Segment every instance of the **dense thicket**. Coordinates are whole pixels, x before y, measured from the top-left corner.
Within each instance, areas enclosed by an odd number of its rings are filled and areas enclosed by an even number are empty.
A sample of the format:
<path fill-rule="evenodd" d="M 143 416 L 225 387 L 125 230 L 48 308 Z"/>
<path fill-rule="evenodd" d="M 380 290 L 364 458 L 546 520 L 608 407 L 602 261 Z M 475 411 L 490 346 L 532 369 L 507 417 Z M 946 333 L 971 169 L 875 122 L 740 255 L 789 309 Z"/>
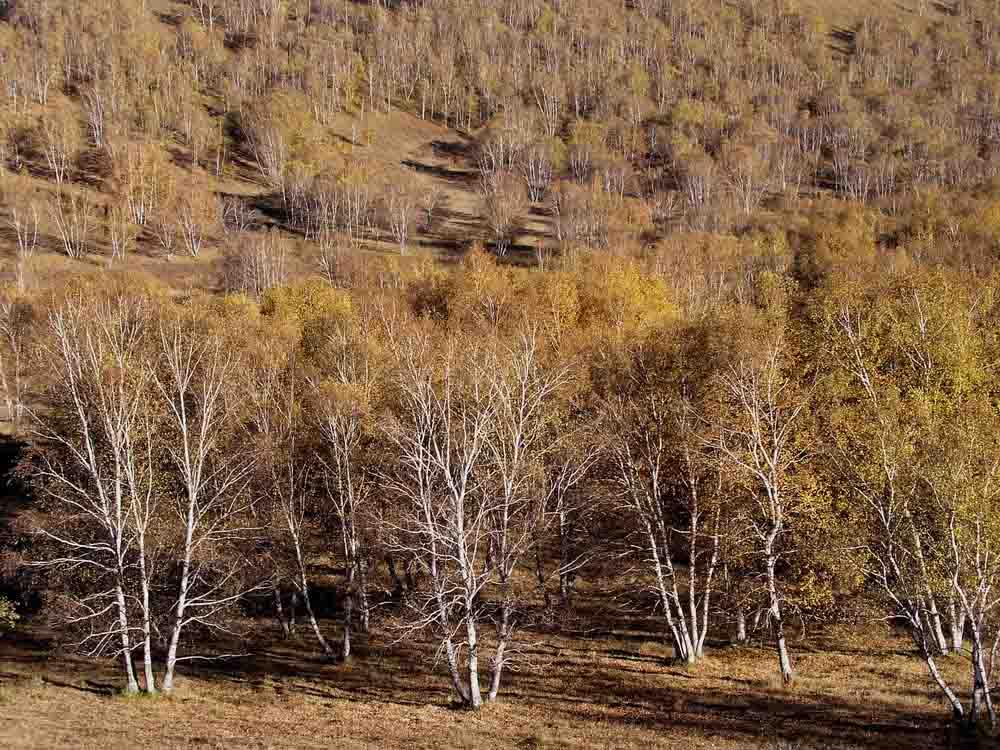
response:
<path fill-rule="evenodd" d="M 4 310 L 4 395 L 33 439 L 20 473 L 36 500 L 23 519 L 27 558 L 42 566 L 47 610 L 71 640 L 92 653 L 118 654 L 131 689 L 154 688 L 161 659 L 165 691 L 181 661 L 213 654 L 212 629 L 232 629 L 249 603 L 264 597 L 287 630 L 286 609 L 303 608 L 318 645 L 330 657 L 349 658 L 353 634 L 369 629 L 375 596 L 393 627 L 438 638 L 457 698 L 472 707 L 497 697 L 524 628 L 548 627 L 553 612 L 570 612 L 579 580 L 594 583 L 629 560 L 629 605 L 660 621 L 676 658 L 693 663 L 705 653 L 706 634 L 745 640 L 750 620 L 771 633 L 783 679 L 792 681 L 795 662 L 784 637 L 788 622 L 858 624 L 885 615 L 907 632 L 956 711 L 972 721 L 993 712 L 990 691 L 999 625 L 995 608 L 998 468 L 996 283 L 952 271 L 852 263 L 805 287 L 791 276 L 765 270 L 685 307 L 659 276 L 634 262 L 592 253 L 544 272 L 503 266 L 479 249 L 451 271 L 430 264 L 397 276 L 394 286 L 337 289 L 318 277 L 270 289 L 257 302 L 244 295 L 171 297 L 158 285 L 114 273 L 31 299 L 13 295 Z M 342 604 L 337 643 L 316 614 L 310 580 L 320 559 L 339 561 Z M 951 686 L 934 661 L 954 649 L 971 655 L 969 685 Z M 27 393 L 18 385 L 29 371 L 42 374 Z M 131 657 L 143 654 L 143 679 Z"/>

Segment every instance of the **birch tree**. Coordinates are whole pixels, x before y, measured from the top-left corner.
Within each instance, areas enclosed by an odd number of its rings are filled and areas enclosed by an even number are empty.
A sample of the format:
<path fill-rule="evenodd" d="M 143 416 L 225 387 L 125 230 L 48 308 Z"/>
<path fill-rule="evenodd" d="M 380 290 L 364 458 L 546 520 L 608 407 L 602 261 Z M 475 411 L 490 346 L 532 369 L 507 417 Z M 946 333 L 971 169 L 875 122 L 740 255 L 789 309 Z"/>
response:
<path fill-rule="evenodd" d="M 403 182 L 387 185 L 383 198 L 383 211 L 385 224 L 389 230 L 392 237 L 397 244 L 401 255 L 406 253 L 409 238 L 415 224 L 419 207 L 419 200 L 414 186 Z"/>
<path fill-rule="evenodd" d="M 246 516 L 253 503 L 246 490 L 254 459 L 240 454 L 231 441 L 235 434 L 236 404 L 227 387 L 232 375 L 233 357 L 224 350 L 223 340 L 215 333 L 202 334 L 182 321 L 168 321 L 160 326 L 156 387 L 167 408 L 169 460 L 176 489 L 175 511 L 179 520 L 177 558 L 181 568 L 170 622 L 163 688 L 164 692 L 172 691 L 178 662 L 205 657 L 200 654 L 180 655 L 181 636 L 188 626 L 219 627 L 215 617 L 255 586 L 246 583 L 241 576 L 244 564 L 233 543 L 250 538 L 256 531 L 246 525 Z"/>
<path fill-rule="evenodd" d="M 399 553 L 414 557 L 428 581 L 429 591 L 415 593 L 408 605 L 411 611 L 410 628 L 430 628 L 438 639 L 458 702 L 476 710 L 483 705 L 479 660 L 480 654 L 481 597 L 488 583 L 488 505 L 476 502 L 478 475 L 486 460 L 486 445 L 495 418 L 485 387 L 464 368 L 457 367 L 455 352 L 436 353 L 424 337 L 402 353 L 398 378 L 399 402 L 398 416 L 384 426 L 384 433 L 399 455 L 397 469 L 384 478 L 386 489 L 398 497 L 403 506 L 397 530 Z"/>
<path fill-rule="evenodd" d="M 66 255 L 73 259 L 82 259 L 86 254 L 89 246 L 90 234 L 94 225 L 93 206 L 87 198 L 75 192 L 60 192 L 53 197 L 49 205 L 49 213 L 57 228 Z"/>
<path fill-rule="evenodd" d="M 57 400 L 51 417 L 35 415 L 35 435 L 55 449 L 42 451 L 35 473 L 47 496 L 60 511 L 60 525 L 38 531 L 58 552 L 39 564 L 81 574 L 97 582 L 73 603 L 77 613 L 69 622 L 89 624 L 90 631 L 79 643 L 89 655 L 110 652 L 122 660 L 127 692 L 137 692 L 140 686 L 131 661 L 134 647 L 143 646 L 146 691 L 155 692 L 150 641 L 149 574 L 146 551 L 146 534 L 152 515 L 152 499 L 142 475 L 149 475 L 148 369 L 142 359 L 149 321 L 143 305 L 133 300 L 119 299 L 91 305 L 77 299 L 54 311 L 48 320 L 51 343 L 46 352 L 54 373 L 52 396 Z M 136 625 L 130 600 L 137 567 L 140 581 L 140 624 Z"/>
<path fill-rule="evenodd" d="M 494 425 L 486 445 L 489 478 L 484 497 L 480 499 L 487 512 L 485 523 L 489 553 L 489 564 L 493 569 L 498 610 L 493 616 L 495 642 L 487 701 L 496 701 L 516 629 L 520 625 L 513 580 L 516 569 L 529 555 L 537 539 L 537 524 L 547 522 L 546 494 L 540 493 L 539 475 L 545 455 L 556 445 L 552 433 L 557 412 L 552 403 L 556 392 L 569 379 L 566 366 L 545 367 L 541 346 L 534 330 L 521 333 L 509 347 L 503 347 L 488 365 L 492 371 L 489 399 L 494 411 Z M 579 478 L 563 475 L 553 492 L 563 491 Z"/>
<path fill-rule="evenodd" d="M 27 279 L 29 268 L 39 243 L 39 232 L 40 226 L 38 206 L 34 201 L 24 199 L 19 195 L 15 195 L 11 206 L 8 224 L 13 231 L 17 245 L 15 264 L 15 278 L 18 289 L 23 292 L 27 285 Z"/>
<path fill-rule="evenodd" d="M 836 477 L 856 499 L 855 524 L 861 531 L 859 562 L 865 575 L 876 583 L 885 608 L 905 623 L 931 678 L 959 718 L 974 725 L 985 713 L 995 723 L 990 684 L 997 643 L 996 603 L 988 593 L 996 584 L 994 509 L 997 498 L 998 447 L 993 435 L 992 378 L 988 374 L 992 338 L 982 326 L 993 319 L 992 307 L 943 274 L 918 272 L 862 285 L 841 280 L 816 307 L 828 335 L 827 350 L 838 369 L 829 384 L 828 418 L 833 432 L 829 456 Z M 936 661 L 938 656 L 954 649 L 969 656 L 971 700 L 968 706 Z M 971 635 L 971 649 L 964 650 L 965 634 Z M 945 636 L 946 617 L 950 621 L 951 637 Z"/>
<path fill-rule="evenodd" d="M 793 668 L 786 641 L 778 570 L 789 522 L 801 512 L 807 501 L 795 480 L 795 472 L 801 468 L 807 453 L 798 438 L 798 431 L 807 400 L 787 373 L 790 348 L 780 330 L 763 343 L 756 354 L 742 354 L 719 376 L 729 410 L 721 424 L 720 448 L 744 482 L 748 498 L 744 519 L 754 538 L 765 567 L 765 586 L 782 680 L 787 684 L 793 680 Z"/>
<path fill-rule="evenodd" d="M 353 621 L 355 606 L 360 613 L 362 630 L 367 632 L 369 612 L 367 597 L 367 555 L 364 548 L 363 519 L 371 499 L 373 489 L 371 481 L 360 467 L 360 455 L 364 443 L 363 408 L 348 388 L 340 388 L 340 396 L 334 396 L 319 415 L 319 430 L 323 445 L 322 464 L 324 471 L 323 482 L 326 496 L 333 507 L 339 527 L 339 544 L 347 573 L 341 657 L 345 661 L 351 657 Z"/>
<path fill-rule="evenodd" d="M 294 585 L 305 607 L 310 626 L 324 654 L 328 657 L 334 656 L 334 650 L 325 636 L 316 616 L 312 600 L 306 548 L 306 535 L 310 528 L 309 518 L 314 503 L 310 494 L 310 471 L 303 458 L 297 454 L 294 435 L 290 434 L 285 437 L 286 445 L 271 447 L 280 456 L 272 467 L 272 486 L 293 554 L 295 568 Z"/>
<path fill-rule="evenodd" d="M 42 119 L 40 124 L 42 148 L 49 171 L 57 185 L 61 188 L 69 175 L 81 143 L 79 123 L 70 115 L 65 114 L 66 110 L 59 110 L 55 113 L 51 113 Z"/>
<path fill-rule="evenodd" d="M 28 385 L 27 373 L 30 360 L 35 311 L 29 302 L 16 296 L 0 295 L 0 389 L 7 412 L 7 417 L 16 429 L 20 427 L 26 408 L 26 397 Z"/>
<path fill-rule="evenodd" d="M 720 563 L 722 467 L 713 431 L 697 412 L 694 397 L 696 373 L 682 370 L 680 346 L 667 344 L 663 346 L 647 346 L 636 358 L 624 394 L 608 403 L 608 449 L 615 484 L 639 528 L 640 546 L 655 583 L 657 599 L 673 644 L 675 658 L 692 664 L 703 655 L 715 577 Z M 677 564 L 686 553 L 686 570 Z"/>

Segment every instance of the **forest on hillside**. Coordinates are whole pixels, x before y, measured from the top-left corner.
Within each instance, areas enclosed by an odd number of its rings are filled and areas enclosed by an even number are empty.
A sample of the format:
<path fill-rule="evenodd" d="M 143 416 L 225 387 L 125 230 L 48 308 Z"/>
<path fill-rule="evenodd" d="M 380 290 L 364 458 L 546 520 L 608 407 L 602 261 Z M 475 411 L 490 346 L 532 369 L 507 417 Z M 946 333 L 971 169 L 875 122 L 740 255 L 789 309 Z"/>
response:
<path fill-rule="evenodd" d="M 671 664 L 689 668 L 755 639 L 765 644 L 781 690 L 796 690 L 797 646 L 834 629 L 864 642 L 897 642 L 927 675 L 920 693 L 964 729 L 995 735 L 1000 566 L 1000 4 L 989 0 L 827 7 L 788 0 L 186 0 L 0 0 L 0 386 L 11 464 L 0 521 L 0 628 L 10 640 L 44 628 L 56 649 L 113 663 L 124 693 L 171 693 L 189 665 L 255 657 L 247 643 L 264 628 L 331 663 L 366 659 L 375 636 L 422 652 L 456 704 L 473 710 L 502 699 L 546 638 L 616 623 L 664 644 Z"/>

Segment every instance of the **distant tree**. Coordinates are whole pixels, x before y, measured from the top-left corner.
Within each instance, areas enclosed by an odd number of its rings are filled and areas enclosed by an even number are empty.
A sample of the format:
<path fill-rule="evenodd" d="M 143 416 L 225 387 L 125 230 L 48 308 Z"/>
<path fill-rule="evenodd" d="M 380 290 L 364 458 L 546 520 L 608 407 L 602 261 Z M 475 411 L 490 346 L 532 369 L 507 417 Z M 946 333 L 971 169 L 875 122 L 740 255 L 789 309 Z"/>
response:
<path fill-rule="evenodd" d="M 55 194 L 49 201 L 49 214 L 56 226 L 66 255 L 74 259 L 82 259 L 88 251 L 91 232 L 94 224 L 94 208 L 88 197 L 76 191 L 66 191 Z"/>
<path fill-rule="evenodd" d="M 514 231 L 527 206 L 524 184 L 512 174 L 504 172 L 491 176 L 485 176 L 480 184 L 479 192 L 487 223 L 492 232 L 497 254 L 501 256 L 505 255 L 510 246 Z"/>
<path fill-rule="evenodd" d="M 40 122 L 40 142 L 49 172 L 60 188 L 70 175 L 79 150 L 82 145 L 79 124 L 70 110 L 60 109 L 53 114 L 45 117 Z"/>
<path fill-rule="evenodd" d="M 417 219 L 420 200 L 417 187 L 403 179 L 388 184 L 383 192 L 381 209 L 383 216 L 383 220 L 391 235 L 399 247 L 400 254 L 406 254 L 408 241 Z"/>

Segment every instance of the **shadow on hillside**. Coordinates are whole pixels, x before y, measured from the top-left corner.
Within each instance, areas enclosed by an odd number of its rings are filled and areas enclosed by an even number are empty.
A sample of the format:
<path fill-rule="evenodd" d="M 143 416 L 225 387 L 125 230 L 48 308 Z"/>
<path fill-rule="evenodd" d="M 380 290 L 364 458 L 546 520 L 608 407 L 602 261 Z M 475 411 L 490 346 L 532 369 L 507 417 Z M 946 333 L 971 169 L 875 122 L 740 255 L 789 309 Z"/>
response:
<path fill-rule="evenodd" d="M 855 48 L 856 32 L 852 29 L 844 27 L 833 27 L 830 33 L 830 38 L 834 41 L 828 47 L 833 51 L 848 57 L 854 54 Z"/>
<path fill-rule="evenodd" d="M 916 709 L 904 699 L 894 703 L 868 698 L 863 702 L 793 688 L 785 689 L 738 677 L 710 678 L 676 669 L 631 669 L 626 665 L 635 657 L 609 643 L 599 650 L 600 664 L 564 649 L 543 669 L 530 669 L 508 675 L 502 700 L 543 708 L 549 717 L 580 723 L 638 725 L 663 733 L 683 730 L 693 735 L 747 744 L 781 741 L 812 747 L 860 747 L 890 750 L 997 746 L 971 740 L 958 741 L 941 714 Z M 451 696 L 443 669 L 432 664 L 433 644 L 414 640 L 389 649 L 358 642 L 355 658 L 343 665 L 322 658 L 311 639 L 275 641 L 267 628 L 258 629 L 260 641 L 249 657 L 184 664 L 182 676 L 213 682 L 229 682 L 257 692 L 306 696 L 321 700 L 418 706 L 448 703 Z M 75 658 L 49 659 L 47 642 L 25 639 L 0 641 L 0 661 L 39 674 L 51 686 L 104 695 L 114 694 L 117 676 L 107 663 Z M 19 681 L 26 672 L 2 671 L 0 685 Z M 333 636 L 333 623 L 324 623 L 329 635 Z M 626 661 L 624 666 L 608 659 Z M 644 656 L 639 661 L 656 662 Z"/>
<path fill-rule="evenodd" d="M 419 173 L 426 174 L 453 184 L 460 185 L 469 189 L 475 186 L 478 178 L 476 173 L 470 170 L 449 168 L 442 166 L 427 164 L 410 159 L 405 159 L 401 163 L 405 166 Z"/>

